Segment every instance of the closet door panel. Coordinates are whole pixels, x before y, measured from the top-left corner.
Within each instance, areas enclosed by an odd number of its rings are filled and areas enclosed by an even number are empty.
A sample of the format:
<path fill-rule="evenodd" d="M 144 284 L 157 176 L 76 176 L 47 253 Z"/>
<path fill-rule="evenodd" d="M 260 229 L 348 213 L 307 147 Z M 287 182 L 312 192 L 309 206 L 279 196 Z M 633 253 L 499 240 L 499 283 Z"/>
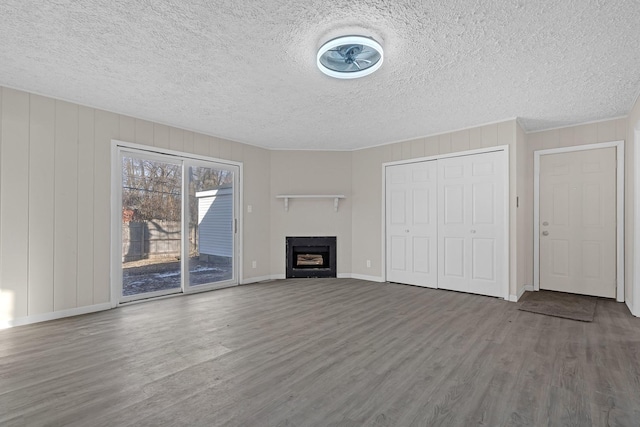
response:
<path fill-rule="evenodd" d="M 469 256 L 469 232 L 470 226 L 468 172 L 468 162 L 466 157 L 455 157 L 438 160 L 438 267 L 439 271 L 438 282 L 438 288 L 468 292 L 469 278 L 468 260 Z"/>
<path fill-rule="evenodd" d="M 437 287 L 437 246 L 436 175 L 437 168 L 434 161 L 390 166 L 386 168 L 386 225 L 387 281 L 430 287 Z"/>
<path fill-rule="evenodd" d="M 508 277 L 503 277 L 501 265 L 507 261 L 504 240 L 504 205 L 505 201 L 504 162 L 503 152 L 493 152 L 438 160 L 438 218 L 439 228 L 438 263 L 439 267 L 438 288 L 455 290 L 493 296 L 503 296 L 503 286 Z"/>

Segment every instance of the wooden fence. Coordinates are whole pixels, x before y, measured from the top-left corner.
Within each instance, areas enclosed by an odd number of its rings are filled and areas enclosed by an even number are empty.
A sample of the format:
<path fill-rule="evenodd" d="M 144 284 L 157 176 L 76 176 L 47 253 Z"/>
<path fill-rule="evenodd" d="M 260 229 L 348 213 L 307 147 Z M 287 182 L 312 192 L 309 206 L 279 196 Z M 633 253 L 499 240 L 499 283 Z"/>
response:
<path fill-rule="evenodd" d="M 122 261 L 127 262 L 145 259 L 150 259 L 180 257 L 181 251 L 181 224 L 177 221 L 171 221 L 152 220 L 148 221 L 134 221 L 122 223 Z M 190 231 L 190 235 L 191 247 L 197 242 L 196 235 L 196 227 L 192 227 Z M 193 247 L 189 251 L 196 251 Z"/>

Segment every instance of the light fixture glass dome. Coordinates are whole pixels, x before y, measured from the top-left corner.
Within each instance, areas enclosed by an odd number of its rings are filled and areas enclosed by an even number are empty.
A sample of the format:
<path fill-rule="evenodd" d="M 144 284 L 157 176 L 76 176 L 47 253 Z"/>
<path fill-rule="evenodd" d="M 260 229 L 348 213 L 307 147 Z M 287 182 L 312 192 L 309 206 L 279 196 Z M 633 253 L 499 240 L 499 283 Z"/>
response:
<path fill-rule="evenodd" d="M 317 55 L 317 66 L 324 73 L 332 77 L 344 79 L 350 79 L 362 77 L 370 74 L 377 70 L 382 65 L 383 59 L 383 50 L 381 45 L 371 38 L 360 36 L 344 36 L 329 41 L 320 48 Z"/>

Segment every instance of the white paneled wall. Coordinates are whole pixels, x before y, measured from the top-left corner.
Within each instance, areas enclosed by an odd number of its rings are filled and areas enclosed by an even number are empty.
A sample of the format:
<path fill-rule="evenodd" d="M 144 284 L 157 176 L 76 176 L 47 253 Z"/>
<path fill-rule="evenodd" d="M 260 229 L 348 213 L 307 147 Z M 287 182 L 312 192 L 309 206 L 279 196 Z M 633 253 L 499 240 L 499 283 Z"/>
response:
<path fill-rule="evenodd" d="M 0 305 L 11 315 L 15 317 L 27 315 L 28 299 L 26 285 L 28 274 L 28 252 L 29 178 L 29 101 L 28 96 L 12 91 L 5 91 L 2 95 L 2 123 L 0 149 L 0 277 L 3 301 Z"/>
<path fill-rule="evenodd" d="M 77 290 L 78 286 L 77 275 L 77 259 L 79 247 L 84 247 L 86 243 L 78 240 L 77 224 L 78 218 L 78 202 L 79 196 L 77 188 L 78 174 L 78 106 L 56 100 L 55 122 L 54 163 L 54 259 L 53 305 L 54 311 L 64 310 L 77 307 Z"/>
<path fill-rule="evenodd" d="M 77 228 L 79 247 L 77 259 L 77 306 L 87 306 L 94 304 L 94 254 L 95 250 L 94 229 L 94 205 L 95 201 L 94 186 L 95 131 L 94 109 L 79 106 L 78 119 L 78 179 L 77 183 L 78 205 L 78 211 Z M 85 239 L 87 243 L 81 244 Z"/>
<path fill-rule="evenodd" d="M 110 264 L 104 261 L 110 259 L 110 195 L 111 191 L 110 172 L 111 140 L 119 138 L 119 117 L 115 114 L 98 110 L 95 110 L 94 115 L 94 203 L 93 258 L 94 262 L 93 289 L 93 298 L 94 304 L 106 303 L 110 297 Z"/>
<path fill-rule="evenodd" d="M 30 105 L 30 119 L 28 183 L 29 187 L 28 192 L 29 200 L 24 209 L 28 209 L 28 287 L 29 293 L 27 313 L 40 314 L 53 311 L 53 289 L 51 285 L 54 269 L 54 261 L 51 255 L 54 250 L 54 215 L 50 214 L 54 211 L 54 199 L 55 181 L 54 177 L 55 119 L 55 101 L 51 99 L 37 96 L 33 96 Z"/>
<path fill-rule="evenodd" d="M 244 177 L 245 204 L 252 204 L 252 213 L 245 216 L 243 281 L 269 276 L 269 234 L 270 202 L 269 198 L 270 156 L 269 151 L 164 125 L 0 87 L 0 326 L 55 317 L 55 313 L 72 313 L 76 310 L 108 305 L 110 301 L 110 228 L 111 202 L 110 172 L 111 140 L 115 139 L 218 158 L 245 162 L 246 170 Z M 257 268 L 251 268 L 251 260 L 257 260 Z"/>

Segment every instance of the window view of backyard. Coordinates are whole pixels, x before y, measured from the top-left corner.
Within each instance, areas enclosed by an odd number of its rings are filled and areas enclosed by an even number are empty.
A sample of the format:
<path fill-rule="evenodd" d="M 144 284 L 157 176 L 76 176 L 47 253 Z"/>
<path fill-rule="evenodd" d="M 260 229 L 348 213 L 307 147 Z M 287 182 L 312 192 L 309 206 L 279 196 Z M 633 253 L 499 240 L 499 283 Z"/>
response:
<path fill-rule="evenodd" d="M 198 286 L 231 279 L 233 268 L 232 262 L 233 242 L 233 172 L 203 167 L 187 167 L 188 196 L 188 239 L 183 239 L 181 227 L 182 221 L 182 165 L 125 155 L 122 159 L 122 248 L 123 296 L 134 296 L 152 292 L 167 293 L 180 292 L 182 288 L 182 270 L 181 257 L 183 240 L 187 240 L 189 245 L 189 286 Z"/>

